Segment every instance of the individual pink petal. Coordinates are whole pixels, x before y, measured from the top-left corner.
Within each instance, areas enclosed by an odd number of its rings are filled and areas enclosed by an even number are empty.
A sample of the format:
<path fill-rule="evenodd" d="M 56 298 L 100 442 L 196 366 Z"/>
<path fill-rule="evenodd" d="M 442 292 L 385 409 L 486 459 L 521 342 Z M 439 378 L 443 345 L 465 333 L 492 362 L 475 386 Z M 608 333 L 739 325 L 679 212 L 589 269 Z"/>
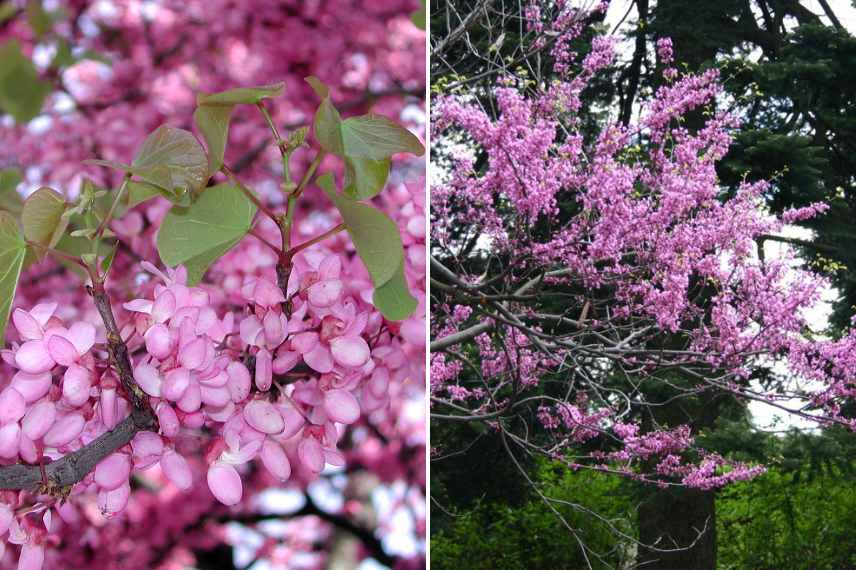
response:
<path fill-rule="evenodd" d="M 101 390 L 101 395 L 99 403 L 99 407 L 101 415 L 101 419 L 103 423 L 108 429 L 112 429 L 117 423 L 118 410 L 117 393 L 115 388 L 105 388 Z"/>
<path fill-rule="evenodd" d="M 387 368 L 383 367 L 376 367 L 374 370 L 367 384 L 368 388 L 375 397 L 381 397 L 387 392 L 389 384 L 389 373 Z"/>
<path fill-rule="evenodd" d="M 251 388 L 251 377 L 249 372 L 243 363 L 234 361 L 229 363 L 227 367 L 227 373 L 229 377 L 228 388 L 233 402 L 239 403 L 245 400 L 249 395 Z"/>
<path fill-rule="evenodd" d="M 250 426 L 259 431 L 266 434 L 277 434 L 283 431 L 284 425 L 283 419 L 276 407 L 264 400 L 254 400 L 245 405 L 243 413 L 245 419 Z"/>
<path fill-rule="evenodd" d="M 319 473 L 323 470 L 325 462 L 322 448 L 319 442 L 313 437 L 307 437 L 300 442 L 298 446 L 298 456 L 302 464 L 310 471 L 315 473 Z"/>
<path fill-rule="evenodd" d="M 28 542 L 29 536 L 26 530 L 19 525 L 17 518 L 14 518 L 10 524 L 9 534 L 7 539 L 9 543 L 13 544 L 22 545 Z"/>
<path fill-rule="evenodd" d="M 401 336 L 408 342 L 416 346 L 424 346 L 426 339 L 426 331 L 425 320 L 420 316 L 416 317 L 412 317 L 406 320 L 401 324 L 400 331 Z"/>
<path fill-rule="evenodd" d="M 39 325 L 43 328 L 47 325 L 48 322 L 54 314 L 59 304 L 55 302 L 51 302 L 49 303 L 42 303 L 37 305 L 30 310 L 30 314 L 35 318 Z"/>
<path fill-rule="evenodd" d="M 56 419 L 56 408 L 53 402 L 48 401 L 44 401 L 37 404 L 28 411 L 22 422 L 22 431 L 28 438 L 34 441 L 38 440 L 44 436 L 53 425 Z"/>
<path fill-rule="evenodd" d="M 325 391 L 324 398 L 324 408 L 331 420 L 345 424 L 351 424 L 357 421 L 360 416 L 360 407 L 356 398 L 348 391 L 337 389 Z"/>
<path fill-rule="evenodd" d="M 47 344 L 50 356 L 57 364 L 67 367 L 77 362 L 80 356 L 72 342 L 63 337 L 55 334 L 48 339 Z"/>
<path fill-rule="evenodd" d="M 211 388 L 225 388 L 229 381 L 228 373 L 224 370 L 209 370 L 204 376 L 199 378 L 200 383 Z"/>
<path fill-rule="evenodd" d="M 0 427 L 0 457 L 7 459 L 17 457 L 19 449 L 21 434 L 20 424 L 16 423 L 10 423 Z"/>
<path fill-rule="evenodd" d="M 318 406 L 322 404 L 323 400 L 323 395 L 321 391 L 318 387 L 316 381 L 312 380 L 307 382 L 301 382 L 297 384 L 291 397 L 299 402 L 312 406 Z"/>
<path fill-rule="evenodd" d="M 130 495 L 130 484 L 126 481 L 117 488 L 112 490 L 103 490 L 98 493 L 97 502 L 102 515 L 109 518 L 123 511 L 127 505 Z"/>
<path fill-rule="evenodd" d="M 156 413 L 161 433 L 165 436 L 171 438 L 175 437 L 178 433 L 180 429 L 180 422 L 174 410 L 169 404 L 162 402 L 157 406 Z"/>
<path fill-rule="evenodd" d="M 282 343 L 285 337 L 285 328 L 279 314 L 273 311 L 268 311 L 264 318 L 263 322 L 265 338 L 268 347 L 275 347 Z"/>
<path fill-rule="evenodd" d="M 281 481 L 287 481 L 291 474 L 291 467 L 287 456 L 281 445 L 270 438 L 266 438 L 262 448 L 260 456 L 264 465 L 272 475 Z"/>
<path fill-rule="evenodd" d="M 228 506 L 236 505 L 242 499 L 242 484 L 240 476 L 232 465 L 218 461 L 212 464 L 207 473 L 207 481 L 209 488 L 214 496 L 222 503 Z"/>
<path fill-rule="evenodd" d="M 205 334 L 218 324 L 217 312 L 211 307 L 207 306 L 202 306 L 199 310 L 198 316 L 196 320 L 196 330 L 197 334 Z M 205 293 L 205 294 L 207 298 L 207 293 Z"/>
<path fill-rule="evenodd" d="M 241 340 L 245 343 L 252 346 L 259 346 L 263 329 L 263 325 L 255 315 L 251 315 L 241 321 L 239 329 Z"/>
<path fill-rule="evenodd" d="M 24 462 L 31 463 L 37 463 L 41 454 L 38 451 L 34 442 L 24 434 L 22 429 L 19 445 L 19 456 Z"/>
<path fill-rule="evenodd" d="M 290 273 L 287 284 L 286 293 L 289 298 L 293 297 L 299 290 L 300 286 L 301 277 L 299 271 L 293 269 Z"/>
<path fill-rule="evenodd" d="M 49 431 L 44 435 L 42 441 L 45 446 L 57 448 L 67 445 L 79 437 L 83 430 L 85 425 L 85 418 L 80 414 L 74 413 L 61 416 L 53 425 Z"/>
<path fill-rule="evenodd" d="M 201 389 L 199 383 L 195 381 L 192 381 L 180 399 L 178 399 L 177 404 L 178 408 L 184 412 L 189 414 L 197 411 L 201 407 L 202 401 Z"/>
<path fill-rule="evenodd" d="M 330 449 L 324 449 L 325 462 L 335 467 L 344 467 L 346 464 L 345 458 L 339 451 Z"/>
<path fill-rule="evenodd" d="M 305 419 L 301 413 L 293 407 L 290 407 L 286 409 L 281 409 L 281 414 L 284 421 L 284 427 L 283 431 L 280 435 L 284 440 L 292 437 L 298 433 L 305 423 Z"/>
<path fill-rule="evenodd" d="M 167 289 L 160 293 L 155 300 L 153 305 L 151 314 L 152 318 L 155 323 L 162 323 L 170 319 L 176 311 L 177 303 L 176 297 L 171 290 Z"/>
<path fill-rule="evenodd" d="M 173 348 L 173 344 L 169 329 L 163 324 L 155 324 L 146 332 L 144 337 L 147 352 L 159 360 L 165 360 L 172 352 Z"/>
<path fill-rule="evenodd" d="M 133 454 L 134 466 L 137 469 L 145 469 L 149 467 L 160 460 L 164 450 L 164 444 L 161 436 L 152 432 L 145 431 L 137 433 L 131 441 L 131 446 Z"/>
<path fill-rule="evenodd" d="M 161 392 L 164 397 L 172 401 L 176 401 L 183 396 L 190 384 L 191 380 L 191 376 L 190 371 L 184 368 L 176 368 L 166 373 L 161 386 Z"/>
<path fill-rule="evenodd" d="M 212 420 L 216 422 L 223 423 L 233 416 L 237 406 L 230 400 L 227 404 L 219 408 L 215 408 L 211 406 L 206 408 L 205 415 Z"/>
<path fill-rule="evenodd" d="M 361 393 L 360 404 L 364 413 L 368 414 L 383 408 L 388 402 L 388 395 L 376 396 L 365 386 Z"/>
<path fill-rule="evenodd" d="M 136 299 L 129 302 L 123 304 L 123 308 L 129 311 L 142 313 L 147 314 L 151 314 L 152 312 L 153 305 L 152 301 L 143 299 Z"/>
<path fill-rule="evenodd" d="M 370 354 L 370 350 L 368 345 L 362 337 L 353 336 L 355 337 L 337 337 L 330 340 L 330 349 L 333 357 L 336 362 L 344 366 L 351 367 L 360 367 L 368 361 Z"/>
<path fill-rule="evenodd" d="M 272 364 L 273 371 L 277 374 L 285 374 L 294 368 L 301 361 L 301 354 L 295 351 L 283 350 L 279 350 Z"/>
<path fill-rule="evenodd" d="M 265 279 L 259 279 L 254 288 L 252 301 L 256 304 L 263 307 L 273 307 L 285 301 L 285 298 L 277 285 Z"/>
<path fill-rule="evenodd" d="M 67 337 L 74 345 L 79 355 L 85 354 L 91 349 L 95 342 L 96 331 L 95 327 L 90 322 L 76 322 L 69 328 Z"/>
<path fill-rule="evenodd" d="M 31 403 L 41 399 L 49 390 L 52 385 L 52 377 L 50 372 L 45 372 L 37 374 L 32 374 L 22 371 L 15 374 L 10 385 L 18 391 L 24 398 L 26 402 Z"/>
<path fill-rule="evenodd" d="M 321 280 L 331 279 L 339 279 L 341 272 L 341 261 L 338 255 L 329 255 L 323 259 L 319 265 L 318 270 L 318 275 Z"/>
<path fill-rule="evenodd" d="M 198 337 L 179 350 L 178 359 L 180 364 L 185 368 L 192 370 L 196 370 L 201 369 L 206 357 L 206 346 L 209 342 L 203 337 Z"/>
<path fill-rule="evenodd" d="M 137 366 L 134 370 L 134 378 L 136 382 L 144 392 L 153 397 L 161 397 L 161 390 L 162 380 L 157 369 L 152 365 L 143 363 Z"/>
<path fill-rule="evenodd" d="M 329 280 L 320 281 L 312 285 L 308 290 L 308 299 L 311 304 L 316 307 L 323 308 L 329 307 L 338 301 L 342 293 L 343 285 L 341 281 L 337 279 L 327 279 Z"/>
<path fill-rule="evenodd" d="M 45 556 L 45 551 L 43 546 L 32 542 L 28 542 L 22 546 L 17 566 L 17 570 L 42 570 Z"/>
<path fill-rule="evenodd" d="M 315 348 L 303 355 L 304 360 L 309 367 L 318 372 L 323 373 L 330 372 L 333 368 L 333 359 L 330 350 L 325 346 L 319 343 L 315 347 Z"/>
<path fill-rule="evenodd" d="M 174 268 L 166 268 L 171 272 L 172 280 L 175 284 L 182 285 L 186 285 L 188 276 L 187 268 L 183 265 L 179 265 Z"/>
<path fill-rule="evenodd" d="M 13 510 L 8 504 L 4 503 L 0 503 L 0 536 L 5 535 L 11 523 L 14 516 Z"/>
<path fill-rule="evenodd" d="M 63 398 L 65 402 L 74 407 L 82 406 L 89 398 L 91 386 L 90 373 L 87 369 L 75 364 L 69 366 L 64 375 L 62 388 Z"/>
<path fill-rule="evenodd" d="M 15 389 L 10 386 L 0 392 L 0 425 L 18 421 L 26 412 L 26 402 L 22 395 Z"/>
<path fill-rule="evenodd" d="M 12 319 L 16 329 L 21 339 L 25 341 L 41 339 L 43 334 L 42 327 L 32 315 L 22 309 L 16 308 L 12 315 Z"/>
<path fill-rule="evenodd" d="M 32 374 L 39 374 L 51 370 L 55 364 L 47 348 L 41 340 L 32 340 L 21 345 L 15 354 L 15 361 L 17 366 L 23 371 Z"/>
<path fill-rule="evenodd" d="M 200 307 L 200 308 L 205 307 L 210 304 L 210 296 L 208 292 L 203 289 L 193 287 L 189 291 L 189 295 L 188 302 L 190 305 Z"/>
<path fill-rule="evenodd" d="M 266 391 L 270 389 L 272 382 L 272 361 L 271 354 L 266 349 L 262 349 L 256 354 L 255 377 L 255 383 L 257 388 L 261 391 Z"/>
<path fill-rule="evenodd" d="M 174 329 L 176 328 L 185 327 L 195 335 L 198 335 L 198 321 L 200 314 L 200 309 L 197 307 L 192 307 L 186 306 L 177 310 L 172 316 L 170 320 L 170 326 Z M 185 320 L 188 323 L 185 325 Z"/>
<path fill-rule="evenodd" d="M 13 367 L 16 367 L 15 359 L 14 354 L 15 351 L 7 349 L 2 349 L 0 352 L 0 359 L 7 364 Z"/>
<path fill-rule="evenodd" d="M 113 490 L 128 482 L 131 468 L 131 463 L 128 455 L 121 453 L 113 453 L 99 463 L 96 467 L 94 473 L 94 480 L 102 489 L 109 490 Z"/>
<path fill-rule="evenodd" d="M 315 349 L 319 342 L 319 336 L 317 332 L 305 332 L 295 335 L 291 342 L 292 348 L 303 355 Z"/>
<path fill-rule="evenodd" d="M 192 484 L 192 474 L 189 466 L 185 458 L 173 450 L 166 450 L 163 455 L 160 462 L 165 476 L 170 481 L 178 488 L 185 491 L 191 488 Z"/>
<path fill-rule="evenodd" d="M 204 404 L 208 406 L 213 406 L 219 408 L 231 402 L 231 398 L 230 393 L 226 387 L 214 387 L 200 383 L 201 399 Z"/>
<path fill-rule="evenodd" d="M 329 422 L 329 421 L 324 424 L 324 435 L 328 448 L 331 446 L 335 448 L 336 445 L 339 440 L 339 431 L 336 426 L 335 422 Z"/>

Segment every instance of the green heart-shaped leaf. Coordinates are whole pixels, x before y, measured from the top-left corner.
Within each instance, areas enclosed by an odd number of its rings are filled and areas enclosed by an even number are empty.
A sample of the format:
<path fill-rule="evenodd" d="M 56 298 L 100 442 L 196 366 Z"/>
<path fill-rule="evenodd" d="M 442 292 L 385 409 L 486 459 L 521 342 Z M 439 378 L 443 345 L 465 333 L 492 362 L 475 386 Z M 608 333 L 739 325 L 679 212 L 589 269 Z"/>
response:
<path fill-rule="evenodd" d="M 164 192 L 158 187 L 147 182 L 130 180 L 127 184 L 127 207 L 131 208 L 152 198 L 164 195 Z"/>
<path fill-rule="evenodd" d="M 209 174 L 216 172 L 222 167 L 228 135 L 230 118 L 233 110 L 233 105 L 210 105 L 208 106 L 199 106 L 195 111 L 193 117 L 208 147 L 208 166 Z"/>
<path fill-rule="evenodd" d="M 426 30 L 426 15 L 427 9 L 426 4 L 426 0 L 421 0 L 420 9 L 411 14 L 411 20 L 414 24 L 414 25 L 423 30 Z"/>
<path fill-rule="evenodd" d="M 21 217 L 21 221 L 25 238 L 29 241 L 39 244 L 45 248 L 51 248 L 60 240 L 68 225 L 68 217 L 63 216 L 67 205 L 63 196 L 51 188 L 43 187 L 30 194 L 24 202 Z M 44 249 L 36 248 L 35 255 L 36 259 L 42 259 L 46 253 Z"/>
<path fill-rule="evenodd" d="M 23 199 L 17 191 L 17 187 L 22 179 L 20 172 L 17 168 L 0 169 L 0 210 L 7 211 L 17 218 L 19 217 L 23 207 Z"/>
<path fill-rule="evenodd" d="M 264 86 L 237 88 L 212 94 L 200 93 L 197 97 L 197 106 L 225 105 L 229 106 L 237 104 L 256 104 L 267 98 L 272 98 L 281 96 L 284 90 L 284 83 L 280 82 L 275 84 Z"/>
<path fill-rule="evenodd" d="M 314 76 L 305 78 L 322 100 L 314 117 L 315 136 L 321 146 L 327 151 L 342 157 L 345 161 L 345 196 L 354 199 L 367 199 L 373 197 L 383 189 L 389 174 L 391 156 L 400 152 L 408 152 L 418 155 L 424 154 L 424 148 L 418 138 L 406 129 L 386 117 L 371 114 L 342 120 L 340 115 L 331 102 L 328 87 Z"/>
<path fill-rule="evenodd" d="M 334 178 L 330 172 L 318 178 L 317 182 L 338 209 L 360 257 L 366 266 L 376 287 L 391 279 L 403 259 L 403 248 L 398 227 L 388 216 L 371 206 L 339 196 L 336 192 Z"/>
<path fill-rule="evenodd" d="M 373 296 L 373 304 L 387 319 L 396 321 L 408 318 L 417 309 L 418 301 L 410 294 L 404 272 L 403 262 L 389 281 L 379 287 L 376 287 Z"/>
<path fill-rule="evenodd" d="M 36 68 L 30 59 L 23 55 L 20 45 L 17 41 L 12 40 L 0 45 L 0 109 L 8 113 L 20 124 L 26 123 L 37 116 L 41 111 L 45 99 L 52 89 L 50 83 L 41 79 Z"/>
<path fill-rule="evenodd" d="M 241 104 L 256 104 L 267 98 L 271 98 L 281 96 L 284 90 L 284 83 L 278 83 L 267 86 L 238 88 L 211 94 L 202 93 L 197 96 L 197 108 L 194 113 L 194 120 L 202 134 L 208 148 L 208 172 L 212 174 L 222 168 L 226 144 L 228 139 L 229 124 L 234 105 Z"/>
<path fill-rule="evenodd" d="M 13 216 L 6 212 L 0 211 L 0 344 L 5 345 L 5 333 L 20 274 L 26 253 L 26 244 L 19 230 L 17 222 Z"/>
<path fill-rule="evenodd" d="M 180 197 L 187 193 L 198 193 L 204 187 L 209 177 L 208 166 L 208 159 L 201 145 L 193 135 L 188 131 L 162 125 L 147 137 L 140 148 L 132 164 L 131 172 L 144 180 Z"/>
<path fill-rule="evenodd" d="M 404 255 L 399 229 L 393 221 L 383 213 L 369 205 L 354 201 L 336 193 L 335 182 L 332 174 L 328 173 L 318 178 L 317 183 L 338 208 L 357 252 L 367 269 L 375 286 L 375 296 L 380 289 L 379 300 L 375 304 L 385 317 L 391 320 L 399 320 L 409 315 L 415 308 L 415 299 L 410 295 L 403 272 Z"/>
<path fill-rule="evenodd" d="M 350 198 L 361 200 L 370 199 L 379 193 L 385 185 L 390 171 L 390 159 L 375 160 L 362 157 L 346 157 L 345 162 L 344 194 Z"/>
<path fill-rule="evenodd" d="M 208 266 L 237 244 L 249 231 L 257 208 L 235 185 L 223 184 L 205 189 L 194 203 L 187 207 L 173 206 L 163 221 L 157 236 L 157 246 L 162 261 L 169 266 L 183 264 L 187 267 L 189 284 L 194 285 L 200 281 Z"/>
<path fill-rule="evenodd" d="M 343 120 L 341 128 L 345 155 L 355 157 L 364 157 L 376 160 L 382 160 L 400 152 L 407 152 L 419 156 L 424 155 L 424 147 L 416 136 L 406 129 L 385 116 L 370 114 L 357 117 L 353 117 Z"/>

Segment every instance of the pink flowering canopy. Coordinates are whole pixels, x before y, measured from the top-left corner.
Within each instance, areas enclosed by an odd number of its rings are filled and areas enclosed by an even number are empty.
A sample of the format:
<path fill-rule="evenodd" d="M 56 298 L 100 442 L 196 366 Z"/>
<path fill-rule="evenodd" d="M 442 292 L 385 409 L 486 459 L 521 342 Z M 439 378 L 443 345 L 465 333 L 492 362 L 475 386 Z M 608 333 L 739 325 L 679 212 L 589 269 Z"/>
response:
<path fill-rule="evenodd" d="M 708 490 L 758 475 L 764 466 L 742 464 L 701 448 L 690 420 L 664 417 L 659 411 L 671 401 L 709 402 L 718 394 L 743 402 L 760 401 L 824 425 L 843 424 L 856 429 L 856 422 L 841 414 L 841 406 L 856 396 L 856 329 L 835 340 L 813 337 L 807 316 L 826 284 L 788 255 L 770 257 L 756 247 L 760 236 L 779 233 L 787 224 L 825 212 L 825 203 L 786 212 L 778 219 L 763 209 L 764 182 L 744 183 L 734 195 L 726 195 L 717 182 L 715 166 L 727 151 L 740 120 L 715 105 L 722 89 L 715 69 L 697 75 L 678 73 L 668 38 L 657 44 L 663 79 L 651 98 L 641 101 L 637 121 L 626 126 L 608 119 L 591 132 L 583 92 L 615 58 L 614 38 L 598 35 L 580 51 L 585 21 L 593 15 L 566 2 L 550 3 L 550 18 L 535 1 L 526 8 L 526 23 L 538 47 L 555 65 L 553 74 L 538 84 L 519 74 L 500 74 L 491 92 L 437 96 L 432 112 L 432 145 L 448 166 L 432 181 L 431 242 L 432 298 L 431 386 L 432 416 L 436 422 L 480 422 L 499 435 L 514 462 L 514 452 L 543 454 L 574 467 L 610 472 L 663 486 L 675 485 Z M 774 368 L 773 382 L 760 383 L 755 375 Z M 705 119 L 698 130 L 686 127 L 689 115 Z"/>
<path fill-rule="evenodd" d="M 401 568 L 422 565 L 425 505 L 423 385 L 425 354 L 425 202 L 423 144 L 401 121 L 418 121 L 424 77 L 424 35 L 410 20 L 418 2 L 287 3 L 263 2 L 67 3 L 52 12 L 31 1 L 0 24 L 0 57 L 30 98 L 0 88 L 2 159 L 0 215 L 0 357 L 0 568 L 231 568 L 240 555 L 284 567 L 325 567 L 334 541 L 351 540 L 351 561 L 369 558 Z M 403 514 L 410 525 L 410 551 L 389 547 Z"/>

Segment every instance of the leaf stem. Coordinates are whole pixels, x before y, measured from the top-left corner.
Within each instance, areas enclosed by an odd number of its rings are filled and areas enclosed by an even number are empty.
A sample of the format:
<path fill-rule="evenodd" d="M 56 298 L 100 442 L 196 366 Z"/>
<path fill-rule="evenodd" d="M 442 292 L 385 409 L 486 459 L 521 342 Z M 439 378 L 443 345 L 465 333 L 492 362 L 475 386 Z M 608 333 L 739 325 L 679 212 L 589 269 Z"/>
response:
<path fill-rule="evenodd" d="M 292 183 L 289 163 L 290 157 L 290 153 L 287 148 L 287 142 L 283 140 L 278 130 L 263 101 L 259 101 L 256 106 L 258 107 L 274 137 L 276 145 L 281 155 L 283 170 L 284 187 L 286 188 Z"/>
<path fill-rule="evenodd" d="M 286 157 L 286 152 L 285 145 L 273 120 L 262 101 L 259 101 L 256 106 L 258 107 L 264 118 L 274 137 L 277 146 L 284 160 Z"/>
<path fill-rule="evenodd" d="M 269 208 L 256 196 L 254 192 L 239 181 L 232 170 L 227 165 L 223 164 L 221 170 L 230 180 L 234 184 L 255 204 L 257 208 L 277 223 L 279 223 L 279 219 L 276 213 L 275 213 Z"/>
<path fill-rule="evenodd" d="M 325 232 L 300 244 L 295 246 L 287 251 L 285 255 L 289 257 L 289 259 L 293 258 L 297 253 L 330 237 L 346 229 L 345 223 L 341 223 Z"/>
<path fill-rule="evenodd" d="M 128 185 L 131 174 L 126 174 L 123 178 L 122 184 L 117 192 L 109 210 L 97 229 L 95 236 L 96 244 L 99 242 L 112 218 L 121 199 Z M 97 254 L 97 245 L 95 246 Z"/>
<path fill-rule="evenodd" d="M 248 233 L 272 249 L 278 255 L 282 255 L 282 250 L 278 247 L 270 242 L 253 226 Z"/>
<path fill-rule="evenodd" d="M 298 186 L 292 194 L 295 198 L 298 198 L 309 184 L 323 159 L 326 155 L 326 151 L 323 149 L 319 149 L 313 161 L 302 178 Z"/>
<path fill-rule="evenodd" d="M 39 243 L 30 240 L 26 240 L 26 244 L 29 246 L 40 249 L 53 256 L 59 259 L 76 264 L 85 269 L 89 267 L 79 258 L 58 250 L 51 248 Z"/>

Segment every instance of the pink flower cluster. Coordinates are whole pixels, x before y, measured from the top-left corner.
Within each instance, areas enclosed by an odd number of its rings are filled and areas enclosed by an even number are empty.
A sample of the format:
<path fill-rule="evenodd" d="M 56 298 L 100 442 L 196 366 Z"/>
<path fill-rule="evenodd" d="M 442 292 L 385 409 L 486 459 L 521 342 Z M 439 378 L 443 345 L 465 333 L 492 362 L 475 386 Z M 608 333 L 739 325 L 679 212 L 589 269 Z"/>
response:
<path fill-rule="evenodd" d="M 678 390 L 690 397 L 712 389 L 779 404 L 795 397 L 812 402 L 817 422 L 856 425 L 840 411 L 856 394 L 851 380 L 856 372 L 856 335 L 852 332 L 833 342 L 807 337 L 807 313 L 818 301 L 826 282 L 802 268 L 790 254 L 769 259 L 757 245 L 793 222 L 824 214 L 828 207 L 820 203 L 772 217 L 763 208 L 766 181 L 747 181 L 727 196 L 716 174 L 716 163 L 727 154 L 738 118 L 716 109 L 721 86 L 715 69 L 693 76 L 665 70 L 668 81 L 640 105 L 639 120 L 628 125 L 607 121 L 593 137 L 577 127 L 590 119 L 581 103 L 581 93 L 615 56 L 611 39 L 597 36 L 582 62 L 563 53 L 545 90 L 534 93 L 501 76 L 492 94 L 498 104 L 493 110 L 474 103 L 471 94 L 446 96 L 436 100 L 432 137 L 434 141 L 470 141 L 484 166 L 476 170 L 469 152 L 447 157 L 454 165 L 432 190 L 434 256 L 458 270 L 449 286 L 456 290 L 434 314 L 432 329 L 438 342 L 472 330 L 464 345 L 432 356 L 432 394 L 444 412 L 485 418 L 486 423 L 514 411 L 535 413 L 554 441 L 542 450 L 553 457 L 572 452 L 573 445 L 594 440 L 610 442 L 605 430 L 613 424 L 619 449 L 588 456 L 630 474 L 659 459 L 651 480 L 679 479 L 681 484 L 706 489 L 758 475 L 762 469 L 738 464 L 694 448 L 689 426 L 640 433 L 637 415 L 649 405 L 646 396 L 649 385 L 675 388 L 663 370 L 676 369 L 682 374 Z M 747 378 L 752 368 L 780 361 L 799 382 L 778 392 L 757 390 Z M 545 7 L 526 9 L 529 28 L 541 29 Z M 661 38 L 656 47 L 662 64 L 672 65 L 671 41 Z M 705 117 L 703 124 L 688 129 L 686 117 Z M 472 291 L 456 286 L 462 282 L 484 284 Z"/>

